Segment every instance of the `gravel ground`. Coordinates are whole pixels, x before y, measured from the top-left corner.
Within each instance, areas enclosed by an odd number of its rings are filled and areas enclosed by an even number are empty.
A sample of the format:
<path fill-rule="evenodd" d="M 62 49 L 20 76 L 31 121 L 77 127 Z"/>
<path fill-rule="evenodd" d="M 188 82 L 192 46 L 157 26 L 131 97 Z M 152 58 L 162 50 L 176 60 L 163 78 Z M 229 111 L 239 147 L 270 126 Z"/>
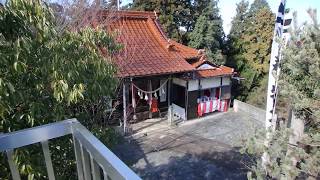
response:
<path fill-rule="evenodd" d="M 217 113 L 200 119 L 192 120 L 182 123 L 174 127 L 169 127 L 166 120 L 162 119 L 151 119 L 132 125 L 134 134 L 124 139 L 123 142 L 114 148 L 114 153 L 130 166 L 138 175 L 144 179 L 168 179 L 172 180 L 179 179 L 183 180 L 188 179 L 246 179 L 246 174 L 247 170 L 244 164 L 247 158 L 239 153 L 238 151 L 243 141 L 258 128 L 263 128 L 263 124 L 242 113 L 228 112 L 224 113 Z"/>

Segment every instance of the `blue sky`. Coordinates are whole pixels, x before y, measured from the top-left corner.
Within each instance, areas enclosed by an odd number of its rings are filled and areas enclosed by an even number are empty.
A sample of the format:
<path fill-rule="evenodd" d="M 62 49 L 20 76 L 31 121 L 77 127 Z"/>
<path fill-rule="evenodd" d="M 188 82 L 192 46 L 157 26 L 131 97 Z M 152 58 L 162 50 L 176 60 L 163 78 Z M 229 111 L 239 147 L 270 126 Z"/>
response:
<path fill-rule="evenodd" d="M 320 0 L 287 0 L 287 8 L 289 8 L 293 11 L 297 11 L 298 15 L 298 19 L 299 23 L 301 23 L 309 20 L 309 17 L 306 11 L 309 7 L 316 8 L 318 11 L 318 16 L 320 19 Z M 236 3 L 240 2 L 242 0 L 220 0 L 219 3 L 220 13 L 222 17 L 224 30 L 227 34 L 228 33 L 231 27 L 231 22 L 232 18 L 235 14 L 236 7 Z M 267 0 L 273 12 L 277 12 L 278 7 L 280 3 L 280 0 Z M 129 3 L 133 1 L 131 0 L 122 0 L 122 5 L 128 4 Z M 250 4 L 251 3 L 255 0 L 249 0 Z"/>

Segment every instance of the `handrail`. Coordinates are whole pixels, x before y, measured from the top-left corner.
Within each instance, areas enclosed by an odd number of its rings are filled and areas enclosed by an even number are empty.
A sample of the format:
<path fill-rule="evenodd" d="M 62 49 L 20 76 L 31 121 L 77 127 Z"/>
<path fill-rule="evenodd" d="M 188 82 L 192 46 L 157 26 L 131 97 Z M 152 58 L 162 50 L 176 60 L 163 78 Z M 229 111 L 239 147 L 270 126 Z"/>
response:
<path fill-rule="evenodd" d="M 109 169 L 105 169 L 106 173 L 112 177 L 115 177 L 115 179 L 131 179 L 129 180 L 141 179 L 130 169 L 115 155 L 100 141 L 90 132 L 82 125 L 79 123 L 73 126 L 73 133 L 76 139 L 78 139 L 96 161 L 101 167 L 109 167 Z M 113 162 L 112 164 L 109 162 Z"/>
<path fill-rule="evenodd" d="M 77 165 L 78 179 L 81 180 L 93 179 L 93 180 L 102 178 L 107 179 L 125 179 L 140 180 L 140 178 L 114 154 L 88 130 L 75 119 L 67 120 L 31 128 L 0 135 L 0 152 L 6 151 L 13 179 L 20 179 L 19 172 L 13 160 L 13 149 L 36 143 L 41 143 L 42 145 L 44 155 L 49 179 L 55 179 L 50 154 L 48 143 L 48 140 L 60 137 L 68 134 L 72 134 Z M 102 169 L 103 174 L 100 173 Z"/>
<path fill-rule="evenodd" d="M 48 124 L 31 128 L 16 131 L 4 134 L 0 134 L 0 152 L 10 149 L 12 149 L 17 148 L 36 143 L 43 141 L 48 140 L 59 137 L 69 134 L 71 134 L 71 125 L 74 123 L 80 123 L 75 119 L 70 119 L 62 121 Z"/>

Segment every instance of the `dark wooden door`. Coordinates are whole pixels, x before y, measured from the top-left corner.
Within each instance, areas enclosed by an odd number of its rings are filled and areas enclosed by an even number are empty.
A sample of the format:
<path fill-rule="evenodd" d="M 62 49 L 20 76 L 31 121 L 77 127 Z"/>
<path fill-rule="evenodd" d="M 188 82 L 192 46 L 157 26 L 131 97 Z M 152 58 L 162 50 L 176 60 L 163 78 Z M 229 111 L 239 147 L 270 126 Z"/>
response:
<path fill-rule="evenodd" d="M 187 119 L 193 119 L 197 117 L 197 105 L 198 107 L 197 99 L 199 95 L 198 91 L 192 91 L 188 92 L 188 106 L 187 115 Z"/>

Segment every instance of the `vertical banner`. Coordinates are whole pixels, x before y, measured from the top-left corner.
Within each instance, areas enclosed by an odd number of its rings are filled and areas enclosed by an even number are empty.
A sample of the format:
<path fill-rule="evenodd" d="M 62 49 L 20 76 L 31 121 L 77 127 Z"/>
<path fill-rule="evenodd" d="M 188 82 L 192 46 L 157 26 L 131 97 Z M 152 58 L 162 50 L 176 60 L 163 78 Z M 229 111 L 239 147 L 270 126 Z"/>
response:
<path fill-rule="evenodd" d="M 271 128 L 273 123 L 273 114 L 275 106 L 276 94 L 277 74 L 279 67 L 281 56 L 280 58 L 281 49 L 280 44 L 276 41 L 282 38 L 284 21 L 285 8 L 286 0 L 281 0 L 276 20 L 274 34 L 272 45 L 270 64 L 269 69 L 268 86 L 267 95 L 266 116 L 266 128 L 267 130 Z"/>

